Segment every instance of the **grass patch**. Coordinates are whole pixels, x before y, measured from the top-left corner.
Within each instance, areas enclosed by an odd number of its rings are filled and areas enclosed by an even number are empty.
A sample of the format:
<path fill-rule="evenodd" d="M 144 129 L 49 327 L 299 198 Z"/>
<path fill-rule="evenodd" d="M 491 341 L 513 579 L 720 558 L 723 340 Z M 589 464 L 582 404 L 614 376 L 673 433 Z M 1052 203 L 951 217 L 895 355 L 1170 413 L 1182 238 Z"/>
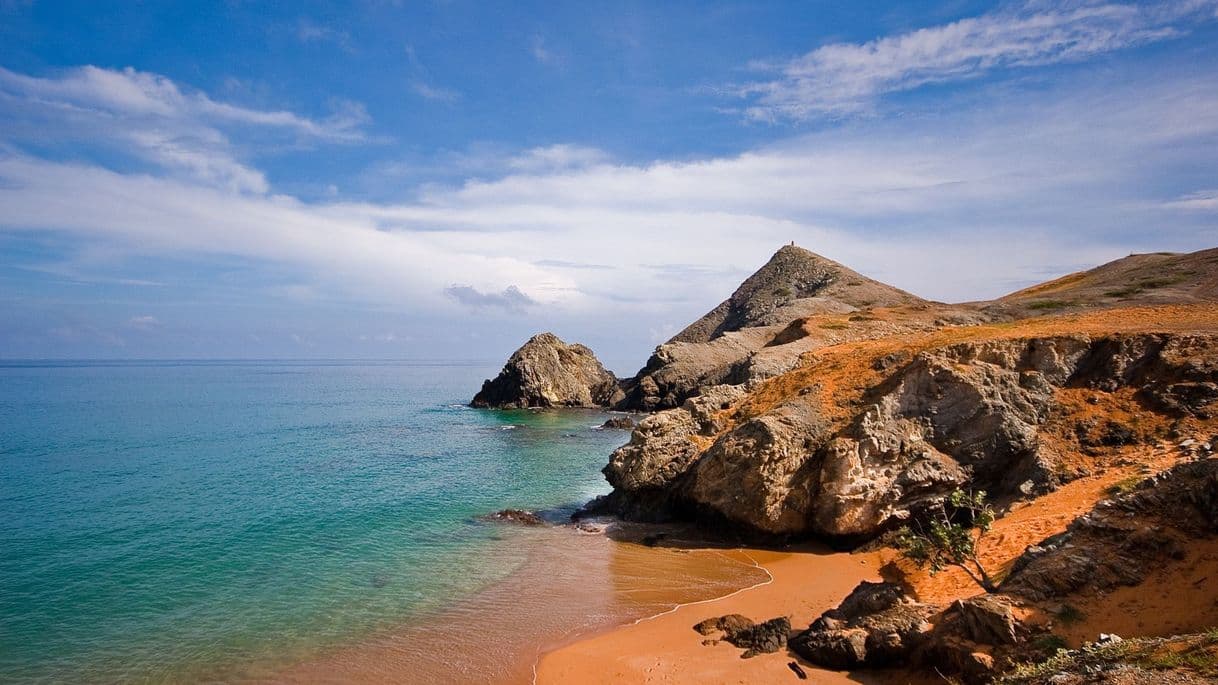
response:
<path fill-rule="evenodd" d="M 1113 497 L 1122 495 L 1132 491 L 1146 477 L 1139 475 L 1134 475 L 1125 478 L 1109 486 L 1105 490 L 1106 494 Z"/>
<path fill-rule="evenodd" d="M 787 287 L 779 287 L 774 290 L 773 294 L 779 297 L 789 297 L 794 293 L 791 289 Z"/>
<path fill-rule="evenodd" d="M 1072 306 L 1074 303 L 1071 301 L 1057 300 L 1038 300 L 1027 305 L 1028 308 L 1034 310 L 1054 310 L 1061 309 Z"/>
<path fill-rule="evenodd" d="M 1117 298 L 1127 298 L 1147 291 L 1181 283 L 1187 280 L 1188 276 L 1195 275 L 1196 271 L 1192 271 L 1169 277 L 1141 278 L 1129 286 L 1104 292 L 1104 297 Z"/>
<path fill-rule="evenodd" d="M 843 330 L 849 328 L 848 324 L 844 323 L 836 322 L 826 323 L 820 324 L 820 328 L 824 329 L 835 330 Z"/>

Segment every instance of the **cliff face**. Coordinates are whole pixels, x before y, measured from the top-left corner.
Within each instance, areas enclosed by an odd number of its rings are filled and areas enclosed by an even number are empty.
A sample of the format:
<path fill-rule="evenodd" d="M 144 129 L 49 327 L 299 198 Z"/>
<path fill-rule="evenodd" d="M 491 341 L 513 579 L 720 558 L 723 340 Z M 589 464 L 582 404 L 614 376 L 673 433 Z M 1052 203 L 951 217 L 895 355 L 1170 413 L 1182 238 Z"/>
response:
<path fill-rule="evenodd" d="M 533 337 L 514 353 L 496 378 L 485 382 L 470 404 L 476 407 L 519 408 L 534 407 L 606 407 L 617 403 L 624 397 L 616 377 L 604 367 L 587 347 L 577 344 L 567 344 L 551 333 L 542 333 Z"/>
<path fill-rule="evenodd" d="M 803 368 L 761 384 L 749 394 L 737 386 L 716 386 L 679 407 L 644 419 L 628 444 L 615 452 L 605 470 L 619 511 L 645 519 L 708 515 L 766 534 L 866 538 L 910 517 L 959 486 L 982 489 L 998 497 L 1018 497 L 1046 491 L 1073 477 L 1077 451 L 1157 437 L 1182 418 L 1208 420 L 1218 398 L 1218 336 L 1175 333 L 1057 334 L 1032 328 L 1026 337 L 989 337 L 997 331 L 983 326 L 896 343 L 842 346 L 811 359 Z M 1086 425 L 1089 401 L 1139 414 L 1142 434 Z M 946 345 L 954 336 L 968 339 Z"/>

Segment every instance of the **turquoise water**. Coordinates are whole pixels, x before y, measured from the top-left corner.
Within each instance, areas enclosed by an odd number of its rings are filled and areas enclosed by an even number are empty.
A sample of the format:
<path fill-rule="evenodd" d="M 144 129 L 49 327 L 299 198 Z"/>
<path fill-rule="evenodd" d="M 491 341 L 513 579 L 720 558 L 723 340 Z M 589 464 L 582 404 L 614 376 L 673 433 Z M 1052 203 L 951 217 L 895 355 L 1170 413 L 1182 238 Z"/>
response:
<path fill-rule="evenodd" d="M 192 673 L 240 673 L 244 665 L 271 658 L 288 661 L 352 642 L 482 588 L 511 572 L 521 560 L 501 551 L 510 527 L 478 524 L 473 516 L 506 507 L 555 508 L 555 517 L 606 488 L 599 470 L 624 433 L 591 429 L 605 417 L 593 412 L 497 412 L 466 409 L 463 404 L 494 367 L 489 364 L 428 364 L 397 362 L 117 362 L 41 363 L 2 362 L 0 377 L 0 682 L 169 680 L 190 679 Z"/>

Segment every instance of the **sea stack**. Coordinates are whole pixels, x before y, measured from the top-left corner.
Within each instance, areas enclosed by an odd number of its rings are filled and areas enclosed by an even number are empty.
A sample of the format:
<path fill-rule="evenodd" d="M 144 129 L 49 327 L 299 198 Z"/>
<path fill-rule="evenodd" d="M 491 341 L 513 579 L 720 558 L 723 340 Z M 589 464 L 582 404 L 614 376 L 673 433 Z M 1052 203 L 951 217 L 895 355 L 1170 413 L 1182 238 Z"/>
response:
<path fill-rule="evenodd" d="M 595 408 L 612 406 L 621 401 L 624 396 L 617 378 L 603 366 L 590 349 L 580 344 L 567 344 L 552 333 L 547 332 L 533 336 L 511 356 L 497 377 L 486 381 L 471 402 L 471 406 L 484 408 L 577 407 Z"/>

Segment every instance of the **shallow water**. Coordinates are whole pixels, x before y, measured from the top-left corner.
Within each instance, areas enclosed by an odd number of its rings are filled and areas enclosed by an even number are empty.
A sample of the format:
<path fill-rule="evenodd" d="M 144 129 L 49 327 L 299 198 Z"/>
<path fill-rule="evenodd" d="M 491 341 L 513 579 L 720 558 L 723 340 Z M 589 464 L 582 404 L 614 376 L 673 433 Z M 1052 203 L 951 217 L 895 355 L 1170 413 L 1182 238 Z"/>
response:
<path fill-rule="evenodd" d="M 0 376 L 0 682 L 398 678 L 414 667 L 436 682 L 481 676 L 515 678 L 537 648 L 568 633 L 661 608 L 675 599 L 708 596 L 748 580 L 751 569 L 720 557 L 620 544 L 567 529 L 534 529 L 476 523 L 473 516 L 511 506 L 554 509 L 556 518 L 607 487 L 598 471 L 625 432 L 593 430 L 606 416 L 596 412 L 498 412 L 467 409 L 461 404 L 495 368 L 484 364 L 377 362 L 2 363 Z M 497 643 L 452 637 L 469 622 L 492 627 Z"/>

